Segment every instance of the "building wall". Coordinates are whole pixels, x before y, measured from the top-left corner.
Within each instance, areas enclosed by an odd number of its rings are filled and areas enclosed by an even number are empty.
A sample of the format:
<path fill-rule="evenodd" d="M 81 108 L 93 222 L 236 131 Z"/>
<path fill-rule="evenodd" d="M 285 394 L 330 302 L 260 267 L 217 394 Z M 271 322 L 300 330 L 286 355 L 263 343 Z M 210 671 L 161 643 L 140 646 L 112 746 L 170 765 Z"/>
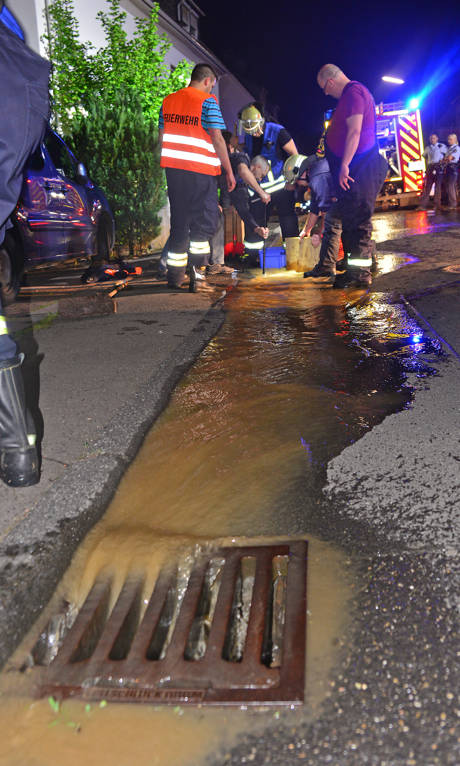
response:
<path fill-rule="evenodd" d="M 193 39 L 183 31 L 175 19 L 160 11 L 159 27 L 169 38 L 172 44 L 166 55 L 166 63 L 171 66 L 176 66 L 181 59 L 185 58 L 192 63 L 206 61 L 216 68 L 220 77 L 216 91 L 228 129 L 234 129 L 238 110 L 253 97 L 212 53 L 197 40 Z M 42 38 L 46 31 L 46 9 L 50 0 L 14 0 L 14 4 L 10 1 L 10 6 L 24 31 L 28 45 L 45 56 L 45 49 Z M 79 25 L 80 38 L 84 41 L 89 41 L 97 48 L 104 44 L 103 30 L 96 18 L 98 11 L 107 9 L 107 0 L 74 0 L 74 5 Z M 135 31 L 135 17 L 146 17 L 152 4 L 152 0 L 121 0 L 121 6 L 127 12 L 126 29 L 129 35 Z M 174 16 L 173 10 L 176 5 L 176 0 L 169 0 L 168 11 Z M 165 0 L 162 0 L 162 6 L 166 9 Z"/>

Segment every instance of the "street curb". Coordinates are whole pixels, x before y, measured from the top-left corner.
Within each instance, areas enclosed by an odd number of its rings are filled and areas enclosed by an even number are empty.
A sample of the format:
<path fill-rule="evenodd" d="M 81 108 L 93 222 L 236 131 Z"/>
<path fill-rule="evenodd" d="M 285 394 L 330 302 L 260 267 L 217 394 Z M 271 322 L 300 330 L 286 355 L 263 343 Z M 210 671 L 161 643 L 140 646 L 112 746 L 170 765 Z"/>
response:
<path fill-rule="evenodd" d="M 404 295 L 400 294 L 401 301 L 405 306 L 408 312 L 414 316 L 440 341 L 443 346 L 445 346 L 448 352 L 453 354 L 460 361 L 460 354 L 449 344 L 447 340 L 438 333 L 433 326 L 413 305 L 410 300 L 406 299 Z M 417 296 L 412 295 L 410 299 L 414 300 Z"/>
<path fill-rule="evenodd" d="M 103 436 L 91 445 L 89 455 L 69 468 L 40 499 L 25 518 L 4 538 L 0 547 L 0 668 L 20 642 L 52 595 L 72 556 L 86 534 L 102 516 L 128 466 L 135 456 L 146 434 L 165 407 L 174 388 L 223 324 L 225 317 L 222 307 L 212 306 L 174 352 L 174 356 L 166 360 L 127 403 L 120 402 L 120 410 L 105 427 Z"/>

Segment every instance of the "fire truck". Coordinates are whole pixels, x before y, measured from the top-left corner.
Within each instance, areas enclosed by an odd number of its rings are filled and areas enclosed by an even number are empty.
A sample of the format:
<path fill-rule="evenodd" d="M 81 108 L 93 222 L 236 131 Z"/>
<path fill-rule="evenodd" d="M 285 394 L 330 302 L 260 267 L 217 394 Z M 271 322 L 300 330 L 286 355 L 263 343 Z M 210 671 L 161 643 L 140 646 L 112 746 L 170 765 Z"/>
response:
<path fill-rule="evenodd" d="M 388 175 L 376 202 L 376 209 L 402 208 L 416 205 L 423 187 L 425 166 L 423 140 L 421 124 L 420 110 L 407 108 L 401 103 L 395 103 L 385 104 L 381 103 L 376 107 L 377 123 L 377 138 L 380 152 L 385 158 L 389 165 Z"/>

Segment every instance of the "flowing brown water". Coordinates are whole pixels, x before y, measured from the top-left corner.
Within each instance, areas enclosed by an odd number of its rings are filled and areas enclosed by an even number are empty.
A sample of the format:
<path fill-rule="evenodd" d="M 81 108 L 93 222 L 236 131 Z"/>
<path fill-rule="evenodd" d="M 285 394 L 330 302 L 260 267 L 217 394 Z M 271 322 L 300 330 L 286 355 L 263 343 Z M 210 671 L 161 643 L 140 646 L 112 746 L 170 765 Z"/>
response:
<path fill-rule="evenodd" d="M 278 273 L 245 281 L 226 297 L 227 318 L 224 326 L 176 390 L 169 405 L 147 437 L 105 515 L 78 550 L 53 602 L 80 606 L 98 575 L 106 574 L 115 578 L 114 596 L 129 575 L 142 573 L 147 598 L 161 566 L 175 560 L 195 545 L 306 534 L 310 542 L 308 582 L 307 697 L 303 711 L 265 712 L 170 709 L 112 704 L 103 707 L 68 701 L 56 712 L 46 700 L 31 702 L 28 696 L 35 671 L 4 673 L 0 703 L 4 733 L 0 747 L 0 764 L 11 766 L 52 766 L 62 764 L 198 764 L 243 732 L 316 715 L 328 688 L 331 671 L 338 657 L 338 645 L 346 639 L 349 618 L 347 603 L 356 584 L 351 560 L 339 549 L 309 535 L 309 517 L 320 499 L 327 461 L 383 417 L 408 403 L 408 390 L 402 387 L 405 368 L 416 369 L 416 353 L 424 343 L 421 335 L 414 347 L 414 334 L 419 330 L 401 311 L 378 296 L 345 311 L 343 294 L 321 286 L 315 287 L 297 278 Z M 17 667 L 33 640 L 29 637 L 13 659 L 11 667 Z"/>

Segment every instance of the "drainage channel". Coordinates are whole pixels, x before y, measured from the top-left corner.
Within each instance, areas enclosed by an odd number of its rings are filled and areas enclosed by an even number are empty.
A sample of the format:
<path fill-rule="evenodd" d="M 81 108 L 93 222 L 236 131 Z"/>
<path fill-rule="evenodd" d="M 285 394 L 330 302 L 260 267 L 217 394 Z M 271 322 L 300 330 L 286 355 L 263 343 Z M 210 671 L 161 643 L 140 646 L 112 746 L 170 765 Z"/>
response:
<path fill-rule="evenodd" d="M 297 542 L 274 546 L 219 548 L 210 557 L 201 555 L 189 572 L 185 588 L 181 589 L 179 572 L 163 571 L 158 579 L 141 620 L 143 580 L 131 579 L 124 583 L 113 609 L 109 610 L 112 582 L 101 578 L 95 583 L 69 632 L 65 636 L 38 689 L 39 696 L 53 695 L 59 699 L 73 695 L 92 700 L 194 704 L 300 703 L 304 698 L 307 543 Z M 33 664 L 46 666 L 51 635 L 55 628 L 55 618 L 32 651 Z"/>
<path fill-rule="evenodd" d="M 165 701 L 165 691 L 173 694 L 172 716 L 181 715 L 187 697 L 194 703 L 239 701 L 239 705 L 297 703 L 306 695 L 298 716 L 317 716 L 352 620 L 349 604 L 360 584 L 353 572 L 353 562 L 338 548 L 314 538 L 327 462 L 389 414 L 410 404 L 411 392 L 405 385 L 407 373 L 430 374 L 429 356 L 439 352 L 400 305 L 392 305 L 382 294 L 345 307 L 342 293 L 277 274 L 245 281 L 227 297 L 228 320 L 174 394 L 124 478 L 108 510 L 80 547 L 54 598 L 51 612 L 33 629 L 3 675 L 3 717 L 12 732 L 0 747 L 5 751 L 20 742 L 23 763 L 69 763 L 66 738 L 58 735 L 68 709 L 86 736 L 73 749 L 78 763 L 90 747 L 102 748 L 95 724 L 85 718 L 87 705 L 99 723 L 103 704 L 128 690 L 129 700 Z M 156 705 L 119 705 L 109 705 L 111 723 L 102 736 L 106 754 L 97 764 L 133 762 L 122 737 L 138 737 L 137 764 L 195 763 L 230 736 L 255 725 L 253 718 L 219 718 L 216 710 L 183 719 L 183 727 L 159 714 Z M 39 761 L 33 748 L 38 732 L 23 722 L 34 718 L 53 725 L 46 748 L 54 757 Z M 305 560 L 305 537 L 308 541 L 308 613 L 304 605 L 305 571 L 299 568 L 291 602 L 289 564 Z M 45 713 L 47 700 L 25 703 L 21 715 L 13 701 L 20 690 L 23 700 L 38 689 L 59 707 L 59 714 Z M 198 551 L 180 588 L 175 567 L 190 550 Z M 70 700 L 60 708 L 57 697 L 75 693 L 85 698 L 83 710 Z M 207 679 L 201 671 L 212 656 L 218 660 Z M 306 684 L 303 655 L 305 614 L 307 618 Z M 181 608 L 168 594 L 183 592 Z M 327 509 L 323 509 L 325 537 L 329 537 Z M 290 539 L 289 548 L 266 548 Z M 165 744 L 154 761 L 151 749 Z M 192 744 L 194 730 L 200 731 L 200 742 Z M 216 675 L 225 663 L 226 678 Z M 249 660 L 253 677 L 243 669 Z M 249 602 L 240 594 L 249 588 Z"/>

